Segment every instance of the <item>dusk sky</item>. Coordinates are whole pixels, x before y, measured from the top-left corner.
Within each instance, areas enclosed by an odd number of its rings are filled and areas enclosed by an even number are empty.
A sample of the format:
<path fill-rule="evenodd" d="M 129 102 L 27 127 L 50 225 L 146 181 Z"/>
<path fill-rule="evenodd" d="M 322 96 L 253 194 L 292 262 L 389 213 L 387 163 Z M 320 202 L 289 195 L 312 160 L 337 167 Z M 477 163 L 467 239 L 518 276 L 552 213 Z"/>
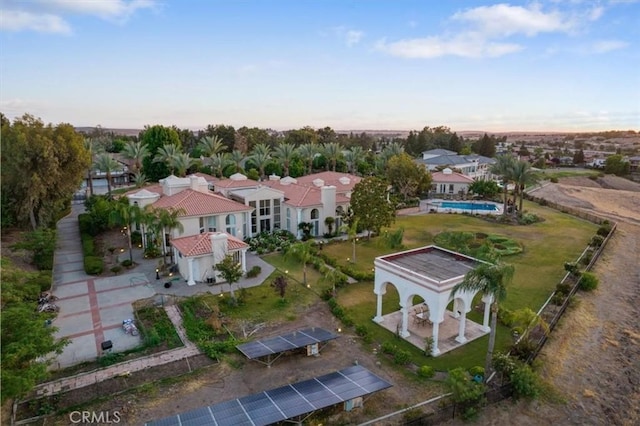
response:
<path fill-rule="evenodd" d="M 141 128 L 145 125 L 162 124 L 197 129 L 216 124 L 280 129 L 330 126 L 336 130 L 365 129 L 409 130 L 444 125 L 456 131 L 576 131 L 640 129 L 640 0 L 558 0 L 497 2 L 464 0 L 312 0 L 190 0 L 27 0 L 0 0 L 0 111 L 10 118 L 30 113 L 46 122 L 114 128 Z"/>

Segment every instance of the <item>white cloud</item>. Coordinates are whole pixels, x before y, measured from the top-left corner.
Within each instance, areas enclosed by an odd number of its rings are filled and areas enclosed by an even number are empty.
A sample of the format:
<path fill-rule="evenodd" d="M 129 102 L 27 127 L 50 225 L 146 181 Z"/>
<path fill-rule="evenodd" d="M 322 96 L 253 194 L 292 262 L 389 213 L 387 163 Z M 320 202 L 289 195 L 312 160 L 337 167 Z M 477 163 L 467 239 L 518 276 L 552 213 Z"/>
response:
<path fill-rule="evenodd" d="M 350 30 L 349 29 L 346 33 L 345 37 L 347 46 L 351 47 L 352 46 L 360 42 L 364 34 L 362 31 Z"/>
<path fill-rule="evenodd" d="M 588 19 L 591 21 L 595 21 L 599 19 L 604 13 L 605 9 L 601 6 L 597 6 L 599 7 L 595 7 L 589 12 Z"/>
<path fill-rule="evenodd" d="M 62 34 L 71 34 L 71 28 L 65 20 L 58 16 L 50 14 L 37 14 L 25 11 L 15 10 L 4 10 L 0 15 L 0 30 L 16 32 L 16 31 L 29 30 L 38 32 Z"/>
<path fill-rule="evenodd" d="M 601 40 L 603 41 L 598 41 L 594 43 L 591 47 L 590 51 L 594 53 L 606 53 L 612 51 L 626 48 L 629 44 L 626 42 L 618 40 Z"/>
<path fill-rule="evenodd" d="M 3 4 L 3 10 L 0 16 L 0 31 L 33 31 L 46 33 L 67 34 L 71 33 L 72 29 L 65 17 L 69 15 L 87 15 L 118 23 L 124 23 L 138 10 L 143 9 L 156 8 L 156 0 L 36 0 L 30 1 L 6 0 Z"/>
<path fill-rule="evenodd" d="M 468 33 L 454 38 L 448 39 L 440 37 L 430 37 L 414 39 L 409 39 L 388 43 L 383 40 L 377 43 L 376 48 L 392 55 L 407 58 L 434 58 L 449 55 L 469 58 L 492 57 L 496 57 L 522 50 L 522 46 L 512 43 L 493 42 L 480 37 L 476 37 L 472 34 Z"/>
<path fill-rule="evenodd" d="M 554 11 L 546 13 L 542 11 L 539 5 L 535 4 L 528 7 L 514 6 L 506 4 L 499 4 L 490 6 L 483 6 L 456 13 L 451 19 L 468 22 L 474 25 L 477 29 L 488 37 L 503 37 L 515 34 L 523 34 L 531 36 L 547 32 L 569 32 L 572 28 L 573 24 L 558 11 Z"/>

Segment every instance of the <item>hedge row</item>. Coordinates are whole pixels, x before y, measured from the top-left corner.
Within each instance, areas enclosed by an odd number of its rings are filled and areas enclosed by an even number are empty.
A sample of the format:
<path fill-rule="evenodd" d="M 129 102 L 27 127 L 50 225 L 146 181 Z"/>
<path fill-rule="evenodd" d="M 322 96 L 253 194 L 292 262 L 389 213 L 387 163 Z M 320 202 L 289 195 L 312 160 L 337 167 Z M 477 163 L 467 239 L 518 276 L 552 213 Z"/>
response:
<path fill-rule="evenodd" d="M 89 214 L 80 214 L 78 218 L 81 236 L 82 247 L 84 259 L 84 268 L 86 273 L 90 275 L 100 275 L 104 270 L 104 263 L 102 257 L 96 255 L 95 248 L 94 238 L 91 234 L 92 222 L 91 218 Z"/>

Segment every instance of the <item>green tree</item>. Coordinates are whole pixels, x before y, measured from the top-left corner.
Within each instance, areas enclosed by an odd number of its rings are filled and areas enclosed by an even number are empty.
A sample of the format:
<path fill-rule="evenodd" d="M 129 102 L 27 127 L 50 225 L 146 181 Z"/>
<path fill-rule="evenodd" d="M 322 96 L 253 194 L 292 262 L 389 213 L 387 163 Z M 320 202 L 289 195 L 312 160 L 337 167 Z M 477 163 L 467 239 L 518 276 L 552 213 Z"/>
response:
<path fill-rule="evenodd" d="M 296 154 L 296 150 L 295 146 L 287 142 L 283 142 L 276 147 L 274 151 L 274 157 L 279 160 L 282 165 L 284 172 L 284 176 L 289 176 L 289 167 L 291 162 Z"/>
<path fill-rule="evenodd" d="M 223 170 L 229 165 L 233 164 L 233 162 L 230 158 L 228 154 L 226 155 L 218 153 L 209 157 L 211 163 L 211 167 L 213 175 L 217 177 L 223 177 Z M 238 152 L 237 150 L 233 152 Z"/>
<path fill-rule="evenodd" d="M 311 174 L 313 171 L 313 163 L 314 159 L 319 153 L 319 148 L 316 144 L 307 143 L 309 144 L 304 144 L 298 147 L 298 153 L 302 159 L 302 160 L 306 162 L 307 166 L 307 174 Z"/>
<path fill-rule="evenodd" d="M 491 297 L 491 327 L 488 348 L 485 363 L 485 382 L 490 374 L 495 343 L 497 323 L 497 315 L 499 307 L 499 303 L 506 299 L 507 291 L 507 287 L 514 275 L 514 267 L 508 264 L 500 263 L 494 264 L 482 263 L 474 269 L 468 272 L 462 282 L 454 286 L 452 292 L 452 297 L 459 291 L 479 291 Z"/>
<path fill-rule="evenodd" d="M 194 158 L 190 157 L 187 153 L 180 152 L 171 158 L 171 164 L 175 169 L 176 172 L 179 177 L 184 177 L 190 169 L 199 164 L 201 160 Z"/>
<path fill-rule="evenodd" d="M 285 259 L 290 259 L 292 258 L 298 260 L 303 266 L 303 284 L 307 286 L 307 263 L 311 261 L 313 256 L 312 245 L 311 247 L 312 241 L 307 241 L 303 242 L 299 242 L 292 244 L 286 249 L 284 253 Z"/>
<path fill-rule="evenodd" d="M 519 206 L 518 215 L 522 216 L 523 210 L 523 204 L 524 194 L 526 186 L 535 183 L 538 179 L 538 177 L 534 170 L 528 162 L 520 160 L 513 165 L 512 176 L 515 186 L 514 192 L 519 196 Z"/>
<path fill-rule="evenodd" d="M 2 259 L 1 265 L 2 283 L 1 289 L 2 307 L 0 313 L 1 337 L 1 373 L 2 403 L 10 399 L 24 397 L 38 383 L 44 380 L 49 376 L 48 367 L 51 363 L 49 355 L 53 353 L 60 354 L 62 350 L 68 343 L 67 339 L 56 340 L 55 335 L 57 328 L 45 326 L 45 321 L 51 318 L 51 314 L 44 314 L 35 312 L 34 307 L 40 293 L 41 289 L 35 278 L 35 274 L 19 270 L 6 259 Z"/>
<path fill-rule="evenodd" d="M 469 185 L 468 190 L 470 192 L 478 195 L 484 199 L 493 197 L 498 194 L 501 190 L 495 181 L 489 180 L 480 179 L 476 180 Z"/>
<path fill-rule="evenodd" d="M 468 411 L 462 413 L 463 418 L 468 419 L 475 415 L 475 407 L 481 403 L 484 397 L 485 387 L 482 383 L 475 382 L 463 368 L 459 367 L 449 371 L 449 373 L 445 383 L 452 394 L 452 398 L 455 403 L 460 404 L 466 407 Z"/>
<path fill-rule="evenodd" d="M 87 170 L 87 174 L 86 178 L 89 191 L 89 196 L 94 196 L 93 181 L 93 142 L 91 138 L 84 138 L 84 145 L 85 149 L 88 153 L 91 161 Z"/>
<path fill-rule="evenodd" d="M 139 139 L 147 148 L 150 155 L 143 160 L 143 170 L 150 181 L 156 182 L 160 179 L 167 177 L 169 174 L 169 168 L 165 162 L 154 161 L 157 156 L 159 149 L 167 145 L 174 145 L 176 148 L 176 152 L 182 149 L 181 141 L 178 134 L 175 129 L 159 125 L 147 127 L 140 133 Z"/>
<path fill-rule="evenodd" d="M 229 285 L 231 297 L 235 304 L 237 301 L 234 291 L 233 285 L 241 279 L 243 275 L 242 269 L 242 265 L 234 260 L 232 255 L 226 255 L 218 264 L 214 265 L 214 269 L 220 272 L 220 274 L 225 282 Z"/>
<path fill-rule="evenodd" d="M 342 152 L 343 148 L 341 144 L 337 142 L 333 142 L 331 143 L 327 143 L 323 144 L 322 149 L 324 155 L 328 161 L 331 166 L 331 170 L 335 172 L 336 168 L 337 161 L 342 157 Z"/>
<path fill-rule="evenodd" d="M 120 169 L 121 165 L 111 156 L 111 154 L 105 152 L 98 155 L 96 157 L 94 165 L 94 168 L 99 171 L 105 173 L 106 179 L 107 181 L 108 195 L 111 195 L 112 189 L 112 173 Z"/>
<path fill-rule="evenodd" d="M 573 164 L 576 165 L 580 165 L 584 164 L 585 160 L 585 158 L 584 151 L 581 149 L 575 151 L 573 157 Z"/>
<path fill-rule="evenodd" d="M 38 228 L 38 229 L 22 234 L 22 240 L 10 247 L 13 249 L 23 249 L 32 252 L 32 263 L 40 270 L 49 270 L 53 269 L 53 260 L 56 243 L 56 229 L 50 228 Z"/>
<path fill-rule="evenodd" d="M 356 249 L 357 235 L 359 223 L 359 219 L 354 217 L 353 219 L 349 221 L 345 220 L 345 222 L 342 226 L 340 230 L 347 233 L 349 239 L 352 243 L 352 251 L 351 262 L 356 264 Z"/>
<path fill-rule="evenodd" d="M 411 197 L 415 197 L 427 191 L 431 185 L 431 175 L 423 164 L 418 164 L 406 153 L 394 156 L 387 162 L 387 171 L 386 175 L 395 191 L 400 194 L 403 200 L 405 200 Z"/>
<path fill-rule="evenodd" d="M 605 173 L 609 174 L 613 174 L 619 176 L 624 176 L 630 174 L 630 163 L 625 159 L 623 155 L 619 154 L 615 154 L 607 157 L 605 161 Z"/>
<path fill-rule="evenodd" d="M 1 122 L 1 185 L 3 217 L 2 222 L 12 221 L 19 226 L 30 223 L 33 229 L 53 224 L 57 220 L 60 213 L 66 209 L 72 196 L 80 186 L 91 163 L 90 155 L 84 145 L 84 139 L 70 124 L 44 125 L 42 121 L 27 114 L 14 120 L 13 124 L 3 116 Z"/>
<path fill-rule="evenodd" d="M 184 209 L 164 208 L 155 208 L 150 205 L 145 207 L 154 218 L 150 222 L 150 227 L 156 238 L 161 238 L 161 243 L 163 258 L 163 265 L 166 261 L 167 249 L 167 234 L 170 234 L 175 228 L 180 233 L 184 232 L 184 228 L 179 218 L 186 213 Z"/>
<path fill-rule="evenodd" d="M 181 152 L 178 146 L 171 144 L 166 144 L 158 149 L 153 159 L 153 163 L 160 163 L 165 164 L 171 174 L 174 175 L 177 167 L 177 157 Z"/>
<path fill-rule="evenodd" d="M 254 148 L 251 155 L 247 158 L 259 168 L 260 179 L 265 179 L 265 168 L 271 161 L 271 148 L 267 145 L 261 144 L 257 144 Z"/>
<path fill-rule="evenodd" d="M 351 198 L 351 207 L 355 216 L 363 228 L 367 229 L 369 238 L 372 231 L 379 233 L 382 227 L 391 225 L 395 219 L 395 210 L 393 206 L 387 199 L 388 193 L 388 185 L 386 181 L 376 177 L 367 177 L 355 185 Z"/>
<path fill-rule="evenodd" d="M 271 285 L 281 298 L 283 301 L 285 298 L 286 290 L 288 285 L 288 281 L 287 280 L 284 276 L 280 275 L 274 279 L 274 280 Z"/>
<path fill-rule="evenodd" d="M 198 145 L 201 151 L 205 156 L 210 157 L 221 153 L 227 149 L 227 147 L 217 135 L 212 136 L 206 136 L 201 139 Z"/>
<path fill-rule="evenodd" d="M 127 197 L 121 197 L 114 205 L 110 215 L 110 225 L 115 225 L 124 226 L 126 231 L 129 254 L 129 259 L 133 264 L 133 256 L 131 234 L 131 227 L 136 218 L 140 216 L 140 207 L 137 205 L 130 205 Z"/>
<path fill-rule="evenodd" d="M 234 165 L 234 171 L 235 173 L 239 173 L 243 171 L 243 166 L 246 158 L 243 152 L 239 150 L 235 150 L 233 151 L 232 151 L 229 157 L 230 162 Z"/>
<path fill-rule="evenodd" d="M 136 142 L 130 141 L 125 144 L 125 145 L 122 151 L 123 156 L 128 159 L 133 161 L 133 172 L 141 172 L 144 159 L 149 156 L 149 151 L 147 147 L 140 141 Z"/>
<path fill-rule="evenodd" d="M 351 174 L 355 174 L 358 168 L 359 163 L 363 162 L 365 155 L 364 150 L 359 146 L 352 146 L 349 150 L 344 153 L 344 157 L 347 165 L 347 171 Z"/>
<path fill-rule="evenodd" d="M 496 154 L 496 140 L 494 136 L 489 136 L 485 133 L 482 138 L 481 138 L 474 143 L 474 151 L 478 154 L 486 157 L 493 158 Z"/>
<path fill-rule="evenodd" d="M 508 186 L 513 181 L 514 171 L 516 160 L 511 154 L 497 156 L 496 161 L 491 167 L 490 172 L 501 177 L 502 181 L 504 197 L 503 216 L 508 213 L 507 207 L 508 201 Z"/>

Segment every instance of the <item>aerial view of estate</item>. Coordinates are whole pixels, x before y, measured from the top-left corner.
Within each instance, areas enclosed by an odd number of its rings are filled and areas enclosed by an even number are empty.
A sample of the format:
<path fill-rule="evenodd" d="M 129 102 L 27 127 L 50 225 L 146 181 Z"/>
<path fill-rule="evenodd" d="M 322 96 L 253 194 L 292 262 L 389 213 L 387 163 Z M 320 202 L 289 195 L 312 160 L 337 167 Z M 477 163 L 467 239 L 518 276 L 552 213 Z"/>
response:
<path fill-rule="evenodd" d="M 566 1 L 292 1 L 58 0 L 21 2 L 0 2 L 1 282 L 0 424 L 5 425 L 382 425 L 640 425 L 640 67 L 640 0 Z"/>

